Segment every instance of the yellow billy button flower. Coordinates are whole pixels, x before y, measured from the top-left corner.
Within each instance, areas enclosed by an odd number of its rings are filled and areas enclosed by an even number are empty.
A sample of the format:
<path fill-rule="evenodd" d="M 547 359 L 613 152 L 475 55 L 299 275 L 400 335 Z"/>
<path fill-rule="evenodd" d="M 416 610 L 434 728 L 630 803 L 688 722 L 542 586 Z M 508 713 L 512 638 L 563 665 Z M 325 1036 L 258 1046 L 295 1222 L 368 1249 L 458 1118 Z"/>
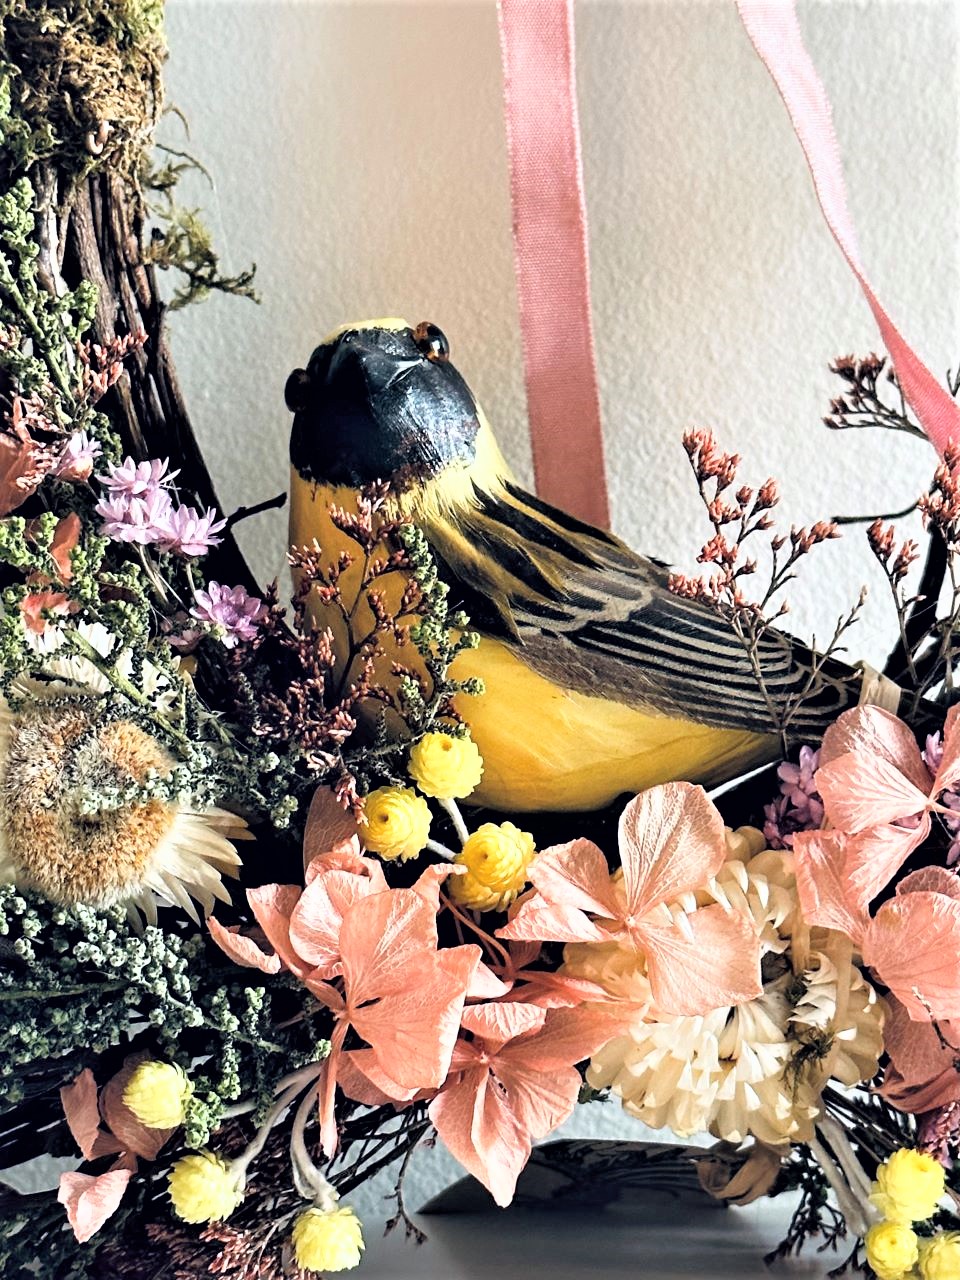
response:
<path fill-rule="evenodd" d="M 483 771 L 483 762 L 476 744 L 468 736 L 455 737 L 439 732 L 427 733 L 411 750 L 408 768 L 409 774 L 423 794 L 440 800 L 461 799 L 470 795 L 479 784 Z"/>
<path fill-rule="evenodd" d="M 138 1119 L 149 1128 L 166 1129 L 179 1127 L 184 1121 L 186 1106 L 193 1094 L 193 1087 L 182 1069 L 177 1065 L 149 1059 L 141 1063 L 135 1068 L 124 1090 L 123 1101 Z"/>
<path fill-rule="evenodd" d="M 431 814 L 426 801 L 411 788 L 383 787 L 369 793 L 362 802 L 367 824 L 361 828 L 361 838 L 367 850 L 377 853 L 386 860 L 406 860 L 417 856 L 424 848 L 429 837 Z"/>
<path fill-rule="evenodd" d="M 867 1260 L 879 1280 L 902 1280 L 912 1269 L 918 1258 L 918 1237 L 910 1226 L 886 1221 L 871 1226 L 864 1240 Z"/>
<path fill-rule="evenodd" d="M 943 1167 L 933 1156 L 908 1148 L 901 1148 L 894 1153 L 879 1167 L 870 1200 L 890 1223 L 911 1224 L 931 1217 L 944 1193 L 945 1179 Z"/>
<path fill-rule="evenodd" d="M 293 1227 L 292 1237 L 297 1265 L 304 1270 L 320 1272 L 338 1272 L 358 1267 L 365 1246 L 362 1236 L 362 1224 L 351 1207 L 324 1209 L 314 1205 L 299 1215 Z"/>
<path fill-rule="evenodd" d="M 919 1249 L 919 1271 L 923 1280 L 956 1280 L 960 1275 L 960 1232 L 948 1231 L 939 1233 L 930 1239 L 921 1242 Z"/>
<path fill-rule="evenodd" d="M 243 1197 L 242 1177 L 218 1156 L 208 1150 L 182 1157 L 174 1165 L 168 1177 L 168 1188 L 174 1213 L 186 1222 L 197 1224 L 221 1220 L 229 1216 L 240 1203 Z"/>
<path fill-rule="evenodd" d="M 508 821 L 501 824 L 485 823 L 467 839 L 455 862 L 467 868 L 467 874 L 450 877 L 447 883 L 453 900 L 464 906 L 476 910 L 503 910 L 517 897 L 527 882 L 527 873 L 535 852 L 534 838 Z"/>

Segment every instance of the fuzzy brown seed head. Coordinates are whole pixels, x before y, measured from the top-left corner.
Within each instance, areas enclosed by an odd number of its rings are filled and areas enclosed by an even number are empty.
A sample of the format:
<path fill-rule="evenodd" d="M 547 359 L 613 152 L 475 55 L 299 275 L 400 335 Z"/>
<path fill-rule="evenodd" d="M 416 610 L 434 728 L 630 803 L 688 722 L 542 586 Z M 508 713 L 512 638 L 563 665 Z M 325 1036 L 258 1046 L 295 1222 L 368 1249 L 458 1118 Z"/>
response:
<path fill-rule="evenodd" d="M 174 823 L 175 811 L 160 800 L 151 800 L 91 814 L 82 811 L 79 796 L 107 792 L 144 780 L 150 771 L 168 773 L 173 761 L 156 741 L 129 721 L 100 722 L 95 705 L 81 701 L 34 706 L 10 719 L 0 792 L 0 827 L 18 885 L 33 887 L 57 902 L 105 905 L 135 893 L 154 854 Z"/>

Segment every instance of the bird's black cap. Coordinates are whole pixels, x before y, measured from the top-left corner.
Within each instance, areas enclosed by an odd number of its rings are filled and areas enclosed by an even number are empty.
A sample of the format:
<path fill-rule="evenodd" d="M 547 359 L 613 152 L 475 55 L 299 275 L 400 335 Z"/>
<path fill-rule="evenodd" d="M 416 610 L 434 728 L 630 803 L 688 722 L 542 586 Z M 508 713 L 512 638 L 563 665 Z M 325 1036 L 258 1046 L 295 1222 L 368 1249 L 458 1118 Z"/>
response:
<path fill-rule="evenodd" d="M 437 326 L 425 322 L 413 328 L 400 321 L 359 323 L 339 330 L 314 350 L 306 369 L 295 370 L 287 380 L 284 399 L 295 415 L 290 444 L 291 463 L 302 478 L 322 483 L 359 487 L 380 478 L 402 483 L 405 477 L 432 478 L 452 464 L 468 465 L 473 461 L 479 425 L 474 397 L 449 358 L 449 344 Z"/>

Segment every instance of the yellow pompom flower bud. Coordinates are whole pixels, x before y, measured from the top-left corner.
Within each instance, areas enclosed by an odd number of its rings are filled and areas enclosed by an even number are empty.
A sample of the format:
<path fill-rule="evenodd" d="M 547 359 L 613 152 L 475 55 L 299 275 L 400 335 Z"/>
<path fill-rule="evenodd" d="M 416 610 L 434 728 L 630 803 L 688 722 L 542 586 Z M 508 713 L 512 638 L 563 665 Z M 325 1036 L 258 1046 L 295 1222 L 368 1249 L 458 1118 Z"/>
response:
<path fill-rule="evenodd" d="M 956 1280 L 960 1275 L 960 1232 L 955 1231 L 940 1232 L 930 1239 L 921 1241 L 919 1249 L 919 1271 L 923 1280 Z"/>
<path fill-rule="evenodd" d="M 362 1236 L 362 1225 L 351 1207 L 325 1209 L 315 1206 L 300 1214 L 293 1227 L 292 1237 L 297 1265 L 304 1270 L 320 1272 L 335 1272 L 349 1270 L 358 1266 L 365 1246 Z"/>
<path fill-rule="evenodd" d="M 168 1177 L 168 1188 L 174 1212 L 186 1222 L 197 1224 L 220 1220 L 228 1217 L 243 1199 L 242 1178 L 218 1156 L 208 1150 L 197 1153 L 185 1156 L 175 1163 Z"/>
<path fill-rule="evenodd" d="M 186 1106 L 193 1094 L 193 1087 L 183 1070 L 178 1065 L 149 1059 L 139 1064 L 130 1076 L 123 1093 L 123 1102 L 143 1124 L 150 1128 L 169 1129 L 179 1127 L 184 1122 Z"/>
<path fill-rule="evenodd" d="M 901 1148 L 893 1153 L 878 1169 L 870 1200 L 890 1223 L 909 1224 L 928 1219 L 935 1211 L 944 1193 L 945 1179 L 943 1167 L 933 1156 L 908 1148 Z"/>
<path fill-rule="evenodd" d="M 467 867 L 467 874 L 452 876 L 447 882 L 451 896 L 462 905 L 474 910 L 503 910 L 517 897 L 527 883 L 527 872 L 535 852 L 534 838 L 508 821 L 501 824 L 486 823 L 470 836 L 455 859 L 456 863 Z"/>
<path fill-rule="evenodd" d="M 918 1258 L 918 1237 L 908 1225 L 883 1221 L 869 1228 L 864 1242 L 867 1260 L 879 1280 L 900 1280 L 911 1271 Z"/>
<path fill-rule="evenodd" d="M 476 744 L 468 737 L 455 737 L 439 732 L 427 733 L 410 751 L 408 772 L 423 794 L 440 800 L 461 799 L 470 795 L 479 784 L 483 771 L 483 762 Z"/>
<path fill-rule="evenodd" d="M 406 860 L 416 856 L 424 849 L 429 836 L 431 817 L 429 806 L 412 788 L 382 787 L 369 793 L 362 802 L 367 824 L 361 828 L 361 838 L 366 848 L 387 860 Z"/>

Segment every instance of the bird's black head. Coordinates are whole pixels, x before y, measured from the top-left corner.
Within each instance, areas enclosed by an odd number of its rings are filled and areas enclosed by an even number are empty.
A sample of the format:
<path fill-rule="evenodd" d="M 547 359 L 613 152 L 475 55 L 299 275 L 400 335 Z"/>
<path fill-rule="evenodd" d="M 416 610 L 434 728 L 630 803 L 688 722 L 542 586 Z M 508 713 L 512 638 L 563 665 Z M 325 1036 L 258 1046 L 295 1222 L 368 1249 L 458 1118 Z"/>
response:
<path fill-rule="evenodd" d="M 476 403 L 464 380 L 450 362 L 448 341 L 435 325 L 424 323 L 412 328 L 402 321 L 361 322 L 341 329 L 315 349 L 306 369 L 295 370 L 286 381 L 286 405 L 295 413 L 290 450 L 292 464 L 302 478 L 327 484 L 359 487 L 379 478 L 402 484 L 405 478 L 431 479 L 452 464 L 468 465 L 473 461 L 479 424 Z"/>

